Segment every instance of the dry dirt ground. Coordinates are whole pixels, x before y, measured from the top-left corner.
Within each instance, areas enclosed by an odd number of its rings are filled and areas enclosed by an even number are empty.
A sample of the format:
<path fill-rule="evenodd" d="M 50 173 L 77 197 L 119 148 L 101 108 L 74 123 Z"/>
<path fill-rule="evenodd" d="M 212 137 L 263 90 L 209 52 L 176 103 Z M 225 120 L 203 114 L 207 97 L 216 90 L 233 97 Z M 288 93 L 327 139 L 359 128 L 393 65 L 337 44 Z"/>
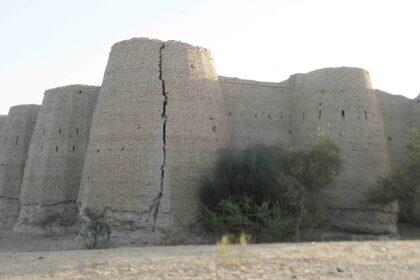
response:
<path fill-rule="evenodd" d="M 179 279 L 420 279 L 420 241 L 411 240 L 389 241 L 302 243 L 282 243 L 278 244 L 242 245 L 161 246 L 155 247 L 121 248 L 105 250 L 41 251 L 37 250 L 56 250 L 77 248 L 78 244 L 75 240 L 62 238 L 52 241 L 47 238 L 33 243 L 28 242 L 29 236 L 15 235 L 0 231 L 0 279 Z M 413 239 L 417 232 L 408 229 L 407 239 Z"/>

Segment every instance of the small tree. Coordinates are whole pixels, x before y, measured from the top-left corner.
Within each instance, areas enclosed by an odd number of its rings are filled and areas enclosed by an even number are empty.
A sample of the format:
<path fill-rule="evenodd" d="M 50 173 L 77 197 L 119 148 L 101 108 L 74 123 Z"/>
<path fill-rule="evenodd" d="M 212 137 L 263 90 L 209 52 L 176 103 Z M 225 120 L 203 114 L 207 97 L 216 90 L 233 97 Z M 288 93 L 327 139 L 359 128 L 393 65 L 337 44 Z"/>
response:
<path fill-rule="evenodd" d="M 334 177 L 338 175 L 342 167 L 342 160 L 340 156 L 340 150 L 337 144 L 335 144 L 327 134 L 322 133 L 313 139 L 311 149 L 307 151 L 291 149 L 282 154 L 278 155 L 282 168 L 284 174 L 283 178 L 288 186 L 289 194 L 288 198 L 291 204 L 294 205 L 296 213 L 296 224 L 295 233 L 296 241 L 300 241 L 301 237 L 301 227 L 305 216 L 308 200 L 306 196 L 308 191 L 318 190 L 332 182 Z"/>
<path fill-rule="evenodd" d="M 109 226 L 105 220 L 105 210 L 102 210 L 85 208 L 84 211 L 87 221 L 86 221 L 82 231 L 81 230 L 80 235 L 84 240 L 87 249 L 107 248 L 110 239 L 111 231 Z"/>
<path fill-rule="evenodd" d="M 397 200 L 404 201 L 409 201 L 420 195 L 420 130 L 412 130 L 406 142 L 406 148 L 405 146 L 407 156 L 406 160 L 399 166 L 394 166 L 383 171 L 377 178 L 375 187 L 368 193 L 368 203 L 386 204 Z"/>
<path fill-rule="evenodd" d="M 296 240 L 300 242 L 300 232 L 306 211 L 308 199 L 306 197 L 307 192 L 329 184 L 339 172 L 342 166 L 339 147 L 325 134 L 321 134 L 313 140 L 311 150 L 306 151 L 294 149 L 285 149 L 280 145 L 269 147 L 257 145 L 237 153 L 225 152 L 217 165 L 214 180 L 205 182 L 202 189 L 201 198 L 204 205 L 204 220 L 215 232 L 215 224 L 219 222 L 219 227 L 236 233 L 240 230 L 246 233 L 264 233 L 275 227 L 286 232 L 292 221 L 295 225 Z M 253 213 L 262 209 L 267 220 L 256 218 Z M 268 217 L 272 220 L 267 222 Z M 278 220 L 282 218 L 285 222 Z"/>

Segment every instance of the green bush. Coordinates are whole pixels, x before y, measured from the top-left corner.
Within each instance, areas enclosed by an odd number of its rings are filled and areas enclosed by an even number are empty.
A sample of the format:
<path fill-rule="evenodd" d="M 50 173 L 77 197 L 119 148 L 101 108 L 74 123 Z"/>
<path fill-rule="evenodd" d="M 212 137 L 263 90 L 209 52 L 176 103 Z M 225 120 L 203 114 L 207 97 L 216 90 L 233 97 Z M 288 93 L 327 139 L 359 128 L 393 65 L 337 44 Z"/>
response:
<path fill-rule="evenodd" d="M 417 197 L 420 197 L 420 130 L 412 130 L 406 142 L 406 149 L 407 159 L 399 166 L 394 166 L 383 171 L 377 178 L 375 187 L 368 193 L 368 203 L 385 204 L 398 200 L 403 201 L 409 201 Z"/>
<path fill-rule="evenodd" d="M 84 241 L 85 245 L 87 249 L 93 249 L 106 248 L 108 247 L 111 234 L 110 226 L 105 222 L 105 210 L 102 210 L 85 208 L 84 212 L 86 219 L 85 224 L 81 227 L 83 228 L 80 235 Z"/>
<path fill-rule="evenodd" d="M 340 172 L 342 165 L 339 147 L 325 134 L 320 134 L 313 142 L 310 150 L 285 149 L 280 145 L 269 147 L 257 145 L 240 152 L 224 151 L 218 164 L 213 178 L 204 182 L 201 194 L 201 200 L 204 205 L 203 216 L 206 227 L 210 230 L 221 234 L 232 233 L 237 234 L 243 232 L 261 237 L 255 240 L 264 241 L 270 241 L 289 236 L 290 226 L 294 225 L 296 240 L 300 241 L 300 231 L 305 219 L 307 205 L 309 200 L 306 196 L 306 192 L 315 190 L 330 183 Z M 273 239 L 271 232 L 277 227 L 277 235 Z M 256 212 L 262 215 L 257 217 Z"/>
<path fill-rule="evenodd" d="M 234 197 L 230 197 L 219 201 L 214 211 L 204 206 L 203 215 L 203 222 L 207 229 L 217 233 L 219 237 L 227 234 L 231 234 L 237 237 L 243 234 L 250 235 L 254 241 L 258 242 L 277 241 L 283 240 L 290 236 L 293 232 L 294 222 L 293 218 L 285 216 L 278 204 L 268 201 L 264 201 L 260 204 L 257 204 L 254 199 L 246 195 Z"/>

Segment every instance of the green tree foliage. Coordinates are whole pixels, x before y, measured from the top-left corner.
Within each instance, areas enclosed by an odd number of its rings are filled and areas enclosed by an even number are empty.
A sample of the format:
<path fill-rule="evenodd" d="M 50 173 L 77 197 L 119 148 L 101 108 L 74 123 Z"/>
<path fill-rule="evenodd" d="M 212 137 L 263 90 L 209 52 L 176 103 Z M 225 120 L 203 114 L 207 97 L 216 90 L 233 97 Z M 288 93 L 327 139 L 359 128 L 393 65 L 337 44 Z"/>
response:
<path fill-rule="evenodd" d="M 85 208 L 84 211 L 86 218 L 85 224 L 82 231 L 81 230 L 80 235 L 83 239 L 85 243 L 86 248 L 89 249 L 107 248 L 111 235 L 111 231 L 109 226 L 105 220 L 105 210 L 102 210 Z"/>
<path fill-rule="evenodd" d="M 368 203 L 386 204 L 397 200 L 404 201 L 409 201 L 416 197 L 420 197 L 420 130 L 412 130 L 406 142 L 407 159 L 399 166 L 390 168 L 382 172 L 378 177 L 376 181 L 376 185 L 368 195 Z"/>
<path fill-rule="evenodd" d="M 271 147 L 256 145 L 238 153 L 224 152 L 217 166 L 213 180 L 205 182 L 202 189 L 201 200 L 204 205 L 203 219 L 208 229 L 220 233 L 237 233 L 242 232 L 264 237 L 264 233 L 277 231 L 288 232 L 292 223 L 295 227 L 296 240 L 300 240 L 300 230 L 304 217 L 307 203 L 306 192 L 317 189 L 331 182 L 341 169 L 342 163 L 338 146 L 325 134 L 321 134 L 313 140 L 311 148 L 307 151 L 292 149 L 285 149 L 281 144 Z M 266 235 L 269 240 L 274 242 L 276 238 L 284 238 L 287 234 L 277 233 L 277 235 Z M 253 213 L 264 213 L 265 219 L 257 218 Z"/>

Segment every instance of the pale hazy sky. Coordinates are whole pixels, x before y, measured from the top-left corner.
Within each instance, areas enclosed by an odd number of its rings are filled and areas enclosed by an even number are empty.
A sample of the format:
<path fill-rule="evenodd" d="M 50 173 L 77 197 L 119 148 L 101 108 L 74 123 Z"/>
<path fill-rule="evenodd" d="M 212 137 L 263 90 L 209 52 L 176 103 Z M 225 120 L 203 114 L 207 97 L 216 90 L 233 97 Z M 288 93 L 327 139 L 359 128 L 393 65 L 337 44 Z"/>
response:
<path fill-rule="evenodd" d="M 265 81 L 283 81 L 293 74 L 311 71 L 320 68 L 345 66 L 360 67 L 370 71 L 374 87 L 396 94 L 400 94 L 412 98 L 420 94 L 420 0 L 250 0 L 184 0 L 180 1 L 136 0 L 0 0 L 0 114 L 7 114 L 9 107 L 18 104 L 41 103 L 45 89 L 76 83 L 96 85 L 101 84 L 110 48 L 115 42 L 134 37 L 146 37 L 164 40 L 178 40 L 209 48 L 212 52 L 218 74 Z"/>

